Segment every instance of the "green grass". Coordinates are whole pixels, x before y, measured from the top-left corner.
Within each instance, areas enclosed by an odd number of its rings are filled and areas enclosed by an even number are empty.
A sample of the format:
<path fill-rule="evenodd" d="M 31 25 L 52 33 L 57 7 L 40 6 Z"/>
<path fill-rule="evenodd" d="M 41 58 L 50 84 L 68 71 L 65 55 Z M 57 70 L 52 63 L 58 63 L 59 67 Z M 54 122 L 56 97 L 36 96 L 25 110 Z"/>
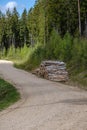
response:
<path fill-rule="evenodd" d="M 17 101 L 18 101 L 19 98 L 20 100 L 20 95 L 15 87 L 6 81 L 4 81 L 4 80 L 0 78 L 0 111 L 6 108 Z"/>
<path fill-rule="evenodd" d="M 80 86 L 78 87 L 83 88 L 87 90 L 87 70 L 85 71 L 81 71 L 83 72 L 77 73 L 75 76 L 75 74 L 70 76 L 70 79 L 73 84 L 73 85 Z"/>
<path fill-rule="evenodd" d="M 65 44 L 63 46 L 59 45 L 58 48 L 54 46 L 53 48 L 53 41 L 51 46 L 45 45 L 47 46 L 45 46 L 38 44 L 33 48 L 29 48 L 29 50 L 28 54 L 23 62 L 15 63 L 15 67 L 20 68 L 25 70 L 30 71 L 36 68 L 38 68 L 41 62 L 41 61 L 46 60 L 59 60 L 64 61 L 67 65 L 67 69 L 69 73 L 69 78 L 71 83 L 72 81 L 74 86 L 75 84 L 79 86 L 80 87 L 87 89 L 87 64 L 86 66 L 87 62 L 87 53 L 85 48 L 87 47 L 87 40 L 83 39 L 80 40 L 80 42 L 78 42 L 79 39 L 78 38 L 76 39 L 64 38 L 66 39 L 61 39 L 59 43 Z M 67 44 L 65 43 L 70 44 L 70 46 L 67 45 L 65 45 Z M 67 50 L 66 46 L 68 47 L 68 49 Z M 66 40 L 66 41 L 63 40 L 67 39 Z M 55 49 L 60 49 L 58 50 Z M 56 42 L 55 44 L 57 44 Z M 72 46 L 72 50 L 71 48 Z M 57 40 L 58 42 L 58 39 Z M 68 43 L 67 42 L 68 40 Z M 68 50 L 68 53 L 67 51 Z"/>
<path fill-rule="evenodd" d="M 32 48 L 31 46 L 28 50 L 27 56 L 26 54 L 25 57 L 22 61 L 21 59 L 21 63 L 20 61 L 16 62 L 15 62 L 14 66 L 18 68 L 24 69 L 25 70 L 30 71 L 36 68 L 40 65 L 41 61 L 45 59 L 44 56 L 45 58 L 45 49 L 42 45 L 38 43 L 39 44 L 37 44 Z"/>
<path fill-rule="evenodd" d="M 78 82 L 78 87 L 79 85 L 79 84 L 86 87 L 87 89 L 87 39 L 84 38 L 74 37 L 67 33 L 66 34 L 64 37 L 62 37 L 55 32 L 57 31 L 53 31 L 50 37 L 48 42 L 44 45 L 40 43 L 35 44 L 34 47 L 26 47 L 26 44 L 21 50 L 18 48 L 17 48 L 15 53 L 15 49 L 11 47 L 6 57 L 2 55 L 1 59 L 5 58 L 6 60 L 6 58 L 15 62 L 14 66 L 18 68 L 24 69 L 25 70 L 30 71 L 34 69 L 39 67 L 40 63 L 44 60 L 55 60 L 64 61 L 67 65 L 67 69 L 69 73 L 69 77 L 72 81 L 73 82 Z"/>
<path fill-rule="evenodd" d="M 7 55 L 5 55 L 5 50 L 3 50 L 3 54 L 0 50 L 0 59 L 10 60 L 14 62 L 20 62 L 24 60 L 25 60 L 26 57 L 29 52 L 29 48 L 25 45 L 24 47 L 20 49 L 21 48 L 17 48 L 15 51 L 15 49 L 12 45 L 9 49 Z"/>

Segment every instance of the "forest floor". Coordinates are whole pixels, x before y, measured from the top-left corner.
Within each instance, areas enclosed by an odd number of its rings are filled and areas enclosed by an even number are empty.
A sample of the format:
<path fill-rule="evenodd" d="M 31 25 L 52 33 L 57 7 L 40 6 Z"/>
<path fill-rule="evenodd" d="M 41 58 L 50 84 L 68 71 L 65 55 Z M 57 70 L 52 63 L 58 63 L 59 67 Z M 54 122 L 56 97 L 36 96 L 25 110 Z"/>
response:
<path fill-rule="evenodd" d="M 9 61 L 0 60 L 0 77 L 1 77 L 13 84 L 18 90 L 21 94 L 21 100 L 16 103 L 0 113 L 0 130 L 87 130 L 87 91 L 85 91 L 79 88 L 61 84 L 56 82 L 52 82 L 47 80 L 36 77 L 36 76 L 22 70 L 17 69 L 13 67 L 13 63 Z"/>

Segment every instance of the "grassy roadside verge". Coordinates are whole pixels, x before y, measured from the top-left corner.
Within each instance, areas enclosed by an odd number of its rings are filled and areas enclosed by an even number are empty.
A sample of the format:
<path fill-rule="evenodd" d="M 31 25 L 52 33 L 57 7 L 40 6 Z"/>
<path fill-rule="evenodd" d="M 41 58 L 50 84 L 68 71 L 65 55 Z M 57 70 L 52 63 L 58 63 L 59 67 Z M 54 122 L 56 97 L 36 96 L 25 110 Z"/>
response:
<path fill-rule="evenodd" d="M 9 51 L 7 57 L 7 59 L 15 61 L 15 62 L 14 66 L 18 68 L 23 69 L 27 71 L 29 71 L 34 70 L 34 69 L 39 67 L 40 63 L 44 60 L 56 60 L 63 61 L 65 62 L 67 66 L 67 70 L 69 74 L 69 84 L 80 87 L 87 89 L 87 39 L 83 37 L 73 36 L 75 37 L 71 36 L 68 32 L 64 37 L 62 37 L 54 30 L 51 35 L 48 42 L 44 45 L 41 43 L 39 43 L 39 42 L 32 47 L 33 46 L 28 47 L 28 49 L 25 45 L 21 50 L 21 52 L 17 47 L 16 54 L 11 48 Z M 3 56 L 2 58 L 4 58 Z M 75 84 L 77 85 L 74 85 Z"/>
<path fill-rule="evenodd" d="M 75 58 L 73 55 L 72 59 L 70 59 L 67 61 L 66 61 L 63 59 L 59 59 L 60 61 L 64 61 L 67 65 L 67 70 L 69 74 L 69 80 L 68 83 L 67 81 L 68 85 L 76 86 L 87 90 L 87 71 L 86 67 L 87 69 L 86 62 L 87 64 L 86 53 L 84 58 L 84 56 L 80 57 L 78 53 L 78 57 L 77 54 Z M 29 51 L 29 52 L 25 61 L 21 62 L 19 60 L 18 64 L 16 61 L 14 64 L 15 67 L 18 68 L 23 69 L 27 71 L 31 71 L 35 69 L 36 68 L 38 68 L 41 62 L 41 61 L 46 60 L 56 60 L 59 58 L 54 58 L 50 57 L 51 55 L 50 53 L 48 57 L 48 52 L 49 53 L 46 49 L 48 49 L 40 45 L 38 45 L 36 46 L 32 49 L 31 47 Z M 53 53 L 52 56 L 54 56 Z M 66 59 L 68 57 L 67 55 Z M 84 64 L 83 62 L 84 59 Z M 61 54 L 62 56 L 62 53 Z"/>
<path fill-rule="evenodd" d="M 70 79 L 68 83 L 70 85 L 76 86 L 81 88 L 87 90 L 87 70 L 81 72 L 70 76 Z"/>
<path fill-rule="evenodd" d="M 20 95 L 16 89 L 16 88 L 6 81 L 4 81 L 4 80 L 0 78 L 0 111 L 6 108 L 15 102 L 19 100 L 17 99 L 20 99 Z"/>

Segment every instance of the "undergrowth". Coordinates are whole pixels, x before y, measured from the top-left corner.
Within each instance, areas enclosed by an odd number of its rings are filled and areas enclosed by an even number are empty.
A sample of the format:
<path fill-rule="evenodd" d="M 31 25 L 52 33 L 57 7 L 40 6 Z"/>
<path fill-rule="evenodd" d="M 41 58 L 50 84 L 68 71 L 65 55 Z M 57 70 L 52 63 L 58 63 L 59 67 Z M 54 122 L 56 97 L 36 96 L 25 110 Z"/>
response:
<path fill-rule="evenodd" d="M 87 39 L 75 37 L 73 37 L 69 34 L 67 33 L 63 38 L 55 32 L 52 32 L 51 38 L 50 39 L 48 43 L 44 46 L 40 44 L 35 45 L 35 47 L 34 48 L 30 48 L 28 53 L 27 58 L 22 64 L 16 64 L 17 67 L 22 68 L 29 71 L 30 70 L 37 68 L 40 65 L 41 61 L 46 60 L 57 60 L 64 61 L 67 65 L 67 71 L 69 72 L 69 76 L 72 81 L 75 82 L 75 81 L 79 83 L 83 86 L 87 86 L 86 78 L 85 78 L 83 73 L 83 77 L 82 77 L 78 75 L 82 75 L 82 72 L 85 72 L 86 74 L 84 75 L 87 75 L 87 44 Z"/>
<path fill-rule="evenodd" d="M 9 49 L 7 55 L 5 55 L 5 51 L 4 48 L 2 52 L 0 52 L 0 59 L 13 60 L 11 61 L 19 62 L 23 61 L 26 57 L 29 51 L 29 49 L 25 44 L 25 46 L 21 48 L 17 48 L 15 49 L 12 45 Z"/>
<path fill-rule="evenodd" d="M 14 60 L 14 58 L 16 62 L 15 65 L 16 67 L 24 69 L 28 71 L 32 70 L 36 68 L 40 65 L 41 61 L 46 60 L 57 60 L 64 61 L 67 65 L 67 69 L 69 73 L 69 77 L 74 80 L 78 81 L 81 84 L 87 86 L 87 82 L 85 82 L 84 77 L 84 75 L 82 79 L 76 78 L 78 77 L 83 73 L 81 72 L 86 72 L 86 76 L 87 74 L 87 43 L 87 39 L 83 38 L 75 37 L 71 36 L 68 32 L 64 37 L 61 37 L 54 29 L 50 37 L 48 42 L 44 45 L 39 43 L 35 44 L 34 47 L 26 47 L 26 46 L 20 50 L 16 50 L 16 53 L 12 53 L 12 48 L 9 52 L 7 56 L 8 60 L 9 58 Z"/>

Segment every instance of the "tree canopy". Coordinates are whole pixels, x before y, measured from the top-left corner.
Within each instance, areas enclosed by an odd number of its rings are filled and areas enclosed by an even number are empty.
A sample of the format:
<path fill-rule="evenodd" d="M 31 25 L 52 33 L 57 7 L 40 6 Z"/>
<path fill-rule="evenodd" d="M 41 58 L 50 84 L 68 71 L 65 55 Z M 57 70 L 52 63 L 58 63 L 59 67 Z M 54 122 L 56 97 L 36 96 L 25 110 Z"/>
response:
<path fill-rule="evenodd" d="M 66 33 L 67 32 L 74 36 L 79 34 L 78 29 L 79 29 L 78 14 L 78 1 L 76 0 L 53 0 L 36 0 L 34 7 L 32 8 L 27 12 L 25 8 L 23 12 L 20 17 L 15 7 L 14 10 L 12 12 L 8 9 L 5 15 L 0 10 L 0 45 L 2 48 L 5 47 L 7 53 L 9 47 L 12 45 L 16 48 L 19 47 L 23 47 L 25 43 L 28 47 L 30 45 L 34 45 L 37 41 L 41 42 L 43 44 L 47 44 L 50 38 L 52 31 L 54 30 L 63 37 Z M 82 36 L 83 36 L 87 37 L 87 1 L 85 0 L 84 1 L 80 0 L 80 4 L 81 12 L 80 11 L 81 17 L 81 25 L 82 33 L 81 31 Z"/>

